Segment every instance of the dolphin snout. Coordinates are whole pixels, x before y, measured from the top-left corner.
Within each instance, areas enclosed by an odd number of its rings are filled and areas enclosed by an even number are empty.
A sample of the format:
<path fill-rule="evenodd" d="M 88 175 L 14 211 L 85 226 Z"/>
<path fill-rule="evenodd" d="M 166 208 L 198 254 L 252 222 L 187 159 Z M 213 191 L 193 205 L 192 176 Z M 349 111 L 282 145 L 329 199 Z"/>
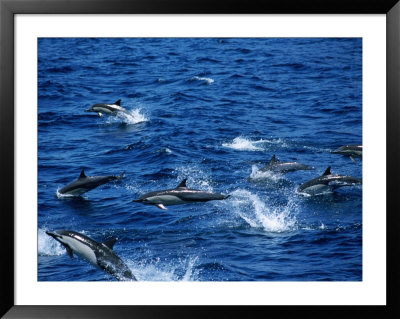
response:
<path fill-rule="evenodd" d="M 93 110 L 90 108 L 88 109 L 86 109 L 85 112 L 89 112 Z"/>
<path fill-rule="evenodd" d="M 137 199 L 132 201 L 133 202 L 139 202 L 140 203 L 144 201 L 143 199 Z"/>
<path fill-rule="evenodd" d="M 46 234 L 54 238 L 55 239 L 57 239 L 58 237 L 62 237 L 55 232 L 46 231 Z"/>

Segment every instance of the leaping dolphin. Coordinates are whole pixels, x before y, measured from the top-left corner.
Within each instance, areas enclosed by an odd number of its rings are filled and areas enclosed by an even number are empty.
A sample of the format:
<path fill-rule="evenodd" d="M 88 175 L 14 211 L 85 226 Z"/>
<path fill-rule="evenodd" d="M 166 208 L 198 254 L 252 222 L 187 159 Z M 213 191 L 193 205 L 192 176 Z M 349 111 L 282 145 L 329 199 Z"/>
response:
<path fill-rule="evenodd" d="M 46 234 L 52 237 L 60 243 L 66 248 L 68 254 L 72 259 L 74 253 L 78 256 L 94 266 L 97 267 L 110 274 L 118 280 L 122 281 L 136 281 L 136 278 L 128 267 L 113 250 L 113 247 L 118 238 L 113 238 L 104 242 L 100 243 L 78 232 L 67 230 L 58 230 L 53 232 L 46 231 Z"/>
<path fill-rule="evenodd" d="M 354 157 L 362 157 L 362 145 L 345 145 L 343 146 L 342 146 L 333 151 L 332 152 L 332 153 L 339 154 L 347 156 L 349 156 L 352 161 L 355 162 Z"/>
<path fill-rule="evenodd" d="M 112 104 L 102 103 L 98 103 L 93 105 L 88 109 L 84 111 L 87 112 L 93 112 L 97 113 L 100 117 L 104 114 L 110 115 L 112 116 L 116 116 L 121 113 L 130 115 L 129 111 L 124 108 L 120 106 L 121 102 L 120 98 L 119 100 Z"/>
<path fill-rule="evenodd" d="M 154 205 L 161 209 L 167 209 L 165 206 L 181 204 L 196 202 L 205 202 L 213 200 L 222 200 L 227 198 L 231 195 L 225 195 L 216 193 L 212 193 L 194 189 L 187 188 L 186 183 L 187 179 L 184 179 L 176 188 L 172 189 L 162 190 L 150 192 L 145 194 L 141 196 L 137 200 L 133 200 L 133 202 L 138 202 L 144 204 L 150 205 Z"/>
<path fill-rule="evenodd" d="M 307 182 L 303 184 L 298 188 L 298 192 L 301 192 L 311 194 L 315 194 L 322 193 L 328 190 L 335 188 L 346 186 L 351 186 L 359 184 L 362 184 L 362 180 L 360 178 L 344 175 L 331 174 L 330 168 L 332 167 L 328 167 L 322 175 Z"/>
<path fill-rule="evenodd" d="M 78 179 L 72 182 L 61 189 L 57 192 L 61 194 L 66 194 L 76 196 L 78 196 L 93 189 L 106 183 L 115 180 L 121 180 L 124 175 L 124 171 L 121 175 L 117 176 L 107 175 L 109 176 L 86 176 L 84 170 L 82 170 L 80 175 Z"/>
<path fill-rule="evenodd" d="M 277 159 L 276 158 L 275 154 L 274 154 L 267 165 L 265 167 L 260 169 L 260 171 L 270 171 L 278 173 L 283 173 L 292 172 L 298 170 L 308 170 L 312 169 L 311 167 L 295 162 L 282 162 Z"/>

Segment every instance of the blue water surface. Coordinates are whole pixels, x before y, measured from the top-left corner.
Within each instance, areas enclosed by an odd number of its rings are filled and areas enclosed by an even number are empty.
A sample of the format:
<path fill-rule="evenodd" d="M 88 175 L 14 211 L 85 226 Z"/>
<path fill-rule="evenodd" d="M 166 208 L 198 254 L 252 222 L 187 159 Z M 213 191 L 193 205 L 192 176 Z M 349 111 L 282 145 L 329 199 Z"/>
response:
<path fill-rule="evenodd" d="M 141 281 L 362 281 L 362 186 L 344 187 L 318 196 L 307 196 L 296 191 L 301 184 L 320 175 L 330 166 L 333 173 L 362 177 L 362 159 L 330 153 L 341 145 L 362 143 L 362 40 L 358 38 L 39 38 L 38 43 L 38 281 L 113 281 L 113 277 L 79 258 L 70 259 L 64 248 L 44 232 L 49 230 L 66 229 L 80 232 L 98 241 L 118 237 L 114 250 Z M 131 202 L 146 192 L 176 187 L 186 177 L 188 187 L 231 195 L 227 200 L 171 206 L 166 210 Z M 88 176 L 126 174 L 121 182 L 111 182 L 75 198 L 57 195 L 57 191 L 78 177 L 83 168 Z M 260 171 L 274 154 L 282 161 L 296 161 L 311 166 L 312 170 L 300 171 L 279 175 Z M 83 111 L 96 103 L 112 103 L 118 100 L 131 114 L 121 117 L 100 116 Z"/>

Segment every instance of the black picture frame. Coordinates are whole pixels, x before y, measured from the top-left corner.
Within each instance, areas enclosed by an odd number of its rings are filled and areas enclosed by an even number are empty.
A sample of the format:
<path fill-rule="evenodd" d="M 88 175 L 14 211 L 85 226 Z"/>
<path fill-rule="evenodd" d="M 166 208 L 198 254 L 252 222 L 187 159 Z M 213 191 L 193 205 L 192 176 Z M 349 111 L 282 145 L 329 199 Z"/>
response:
<path fill-rule="evenodd" d="M 1 303 L 0 314 L 6 318 L 153 318 L 177 317 L 190 318 L 211 316 L 221 318 L 234 315 L 250 317 L 256 311 L 265 316 L 280 317 L 292 316 L 301 317 L 314 317 L 327 314 L 342 318 L 370 315 L 377 318 L 392 318 L 400 316 L 397 291 L 399 283 L 399 250 L 395 243 L 400 243 L 397 228 L 399 224 L 399 206 L 396 197 L 397 189 L 399 154 L 398 139 L 400 128 L 400 19 L 400 3 L 396 0 L 287 0 L 258 2 L 250 0 L 241 3 L 221 1 L 147 0 L 28 0 L 0 0 L 0 130 L 1 152 L 1 193 L 2 203 L 0 240 L 1 246 L 0 278 Z M 14 182 L 14 14 L 156 14 L 385 14 L 387 21 L 387 70 L 387 98 L 386 113 L 387 135 L 386 172 L 381 172 L 387 176 L 386 192 L 387 242 L 387 306 L 223 306 L 15 306 L 14 300 Z M 380 215 L 385 212 L 375 212 Z"/>

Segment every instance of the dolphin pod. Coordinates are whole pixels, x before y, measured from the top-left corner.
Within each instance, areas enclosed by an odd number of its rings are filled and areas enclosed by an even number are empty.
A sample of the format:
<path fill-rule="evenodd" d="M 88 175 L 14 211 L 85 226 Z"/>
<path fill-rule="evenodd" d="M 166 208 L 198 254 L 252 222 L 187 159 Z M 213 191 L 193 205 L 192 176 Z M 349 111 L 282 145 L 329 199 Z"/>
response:
<path fill-rule="evenodd" d="M 187 179 L 184 179 L 176 188 L 156 191 L 150 192 L 145 194 L 141 196 L 137 200 L 133 200 L 133 202 L 138 202 L 144 204 L 150 205 L 154 205 L 161 209 L 168 209 L 164 206 L 182 204 L 196 202 L 205 202 L 213 200 L 221 200 L 225 199 L 230 196 L 216 193 L 212 193 L 194 189 L 191 189 L 186 186 Z"/>
<path fill-rule="evenodd" d="M 67 230 L 56 230 L 58 231 L 51 232 L 47 231 L 46 234 L 50 236 L 60 243 L 66 248 L 68 254 L 72 259 L 74 254 L 78 256 L 94 266 L 101 269 L 121 281 L 136 281 L 136 278 L 128 267 L 114 251 L 113 247 L 118 238 L 113 238 L 107 241 L 100 243 L 78 232 Z"/>
<path fill-rule="evenodd" d="M 90 264 L 103 270 L 119 280 L 137 281 L 129 268 L 113 250 L 116 238 L 111 239 L 104 242 L 98 242 L 80 233 L 70 230 L 59 230 L 51 232 L 45 232 L 66 248 L 68 254 L 72 259 L 75 254 Z M 231 196 L 222 194 L 187 188 L 186 177 L 176 188 L 153 191 L 142 195 L 132 202 L 141 203 L 147 205 L 153 205 L 161 209 L 167 209 L 166 206 L 198 202 L 206 202 L 214 200 L 223 200 Z M 298 187 L 298 192 L 302 193 L 315 194 L 340 187 L 362 184 L 362 180 L 356 177 L 345 175 L 332 174 L 329 166 L 323 174 L 304 183 Z M 124 173 L 118 176 L 109 175 L 105 176 L 86 176 L 83 169 L 79 178 L 60 189 L 58 193 L 78 196 L 113 180 L 122 180 Z M 311 167 L 297 162 L 279 161 L 274 154 L 267 165 L 260 170 L 281 173 L 286 173 L 301 170 L 311 170 Z M 93 105 L 85 112 L 93 112 L 101 116 L 105 114 L 112 116 L 129 113 L 125 108 L 121 107 L 121 99 L 112 104 L 98 103 Z M 331 152 L 352 157 L 362 157 L 362 145 L 345 145 Z"/>
<path fill-rule="evenodd" d="M 78 179 L 68 184 L 58 191 L 61 194 L 66 194 L 76 196 L 78 196 L 95 188 L 111 181 L 116 180 L 122 180 L 124 175 L 124 171 L 121 175 L 117 176 L 107 175 L 109 176 L 89 176 L 91 177 L 86 176 L 84 170 L 82 170 L 80 175 Z"/>

